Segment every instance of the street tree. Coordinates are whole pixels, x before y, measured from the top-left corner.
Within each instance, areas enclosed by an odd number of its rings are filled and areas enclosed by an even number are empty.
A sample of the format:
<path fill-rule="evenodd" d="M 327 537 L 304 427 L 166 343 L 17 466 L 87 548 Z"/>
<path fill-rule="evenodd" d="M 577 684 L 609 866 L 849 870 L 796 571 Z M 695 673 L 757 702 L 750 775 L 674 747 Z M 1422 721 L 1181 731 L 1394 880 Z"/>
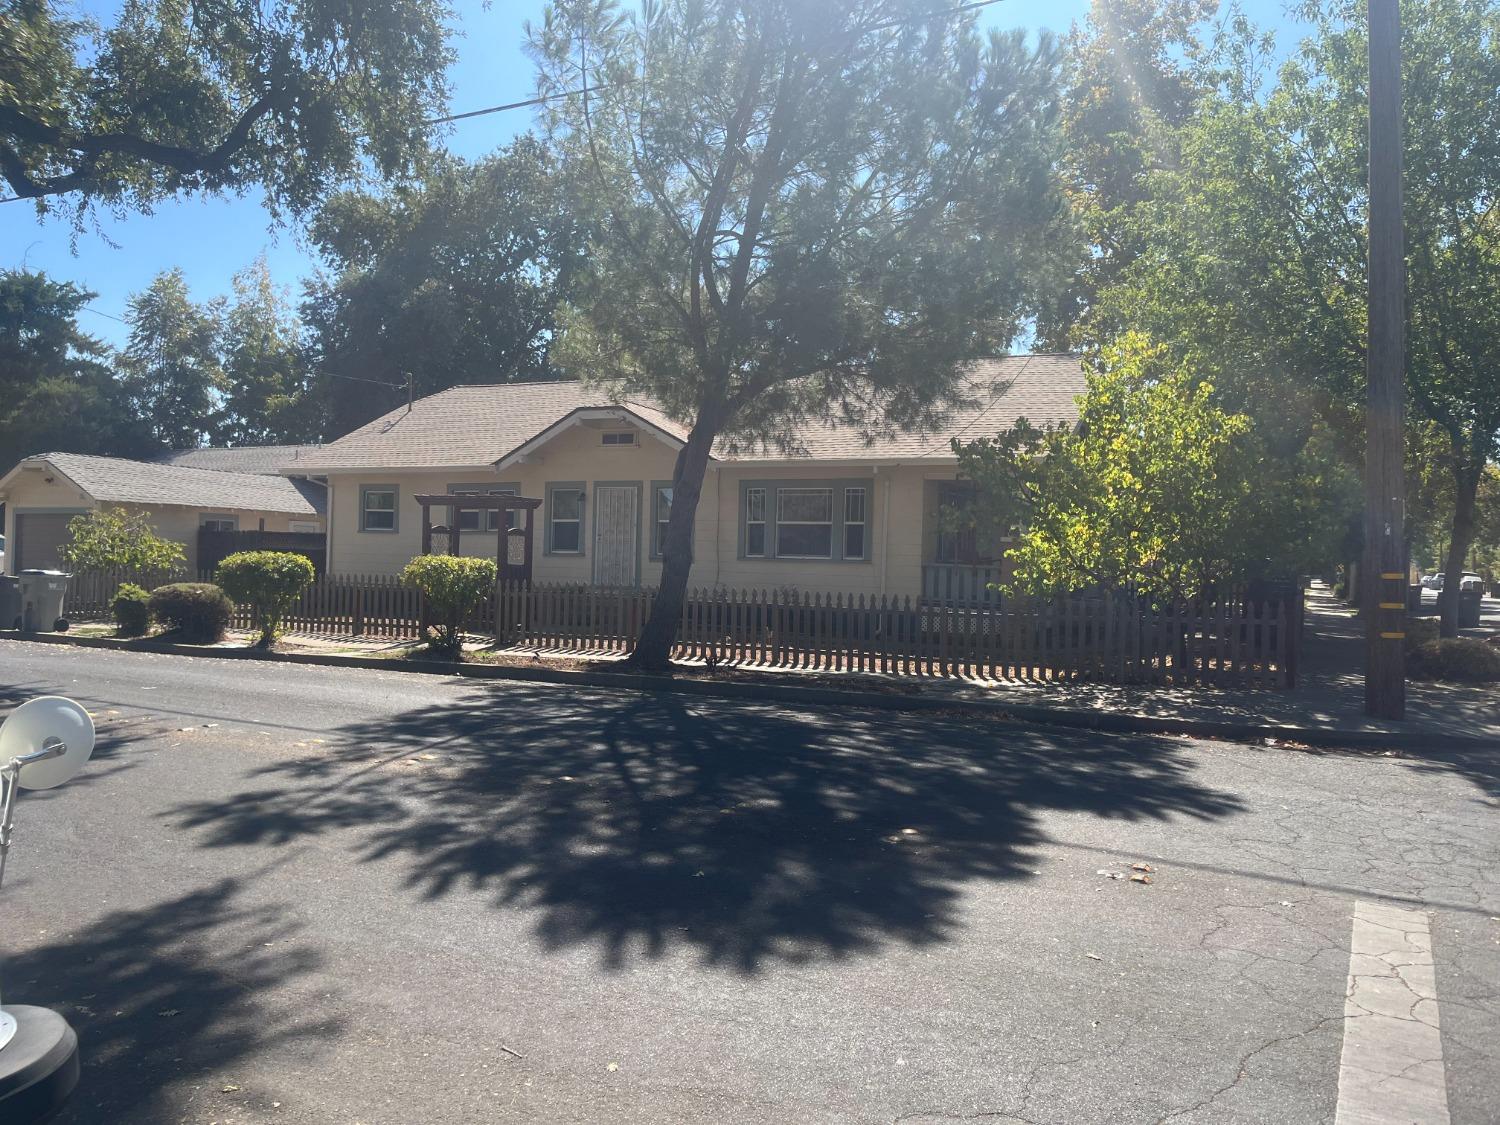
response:
<path fill-rule="evenodd" d="M 529 134 L 479 162 L 445 160 L 416 181 L 378 196 L 353 191 L 334 196 L 320 210 L 309 231 L 331 269 L 310 284 L 301 310 L 309 328 L 312 366 L 325 377 L 320 391 L 331 433 L 344 433 L 394 405 L 410 377 L 416 394 L 431 394 L 456 384 L 555 378 L 548 354 L 557 329 L 557 313 L 583 260 L 586 233 L 551 150 Z M 361 379 L 392 384 L 385 392 Z"/>
<path fill-rule="evenodd" d="M 556 358 L 570 371 L 624 393 L 651 395 L 689 428 L 676 463 L 659 592 L 632 659 L 643 668 L 666 668 L 690 574 L 695 517 L 705 471 L 717 441 L 787 445 L 800 422 L 835 419 L 876 432 L 930 415 L 951 399 L 964 361 L 1005 350 L 1052 286 L 1070 224 L 1057 181 L 1058 48 L 1045 34 L 1032 46 L 1021 33 L 978 34 L 973 16 L 937 0 L 667 0 L 627 17 L 609 0 L 556 0 L 529 33 L 542 96 L 588 89 L 550 102 L 550 126 L 565 150 L 596 233 Z"/>
<path fill-rule="evenodd" d="M 0 0 L 0 175 L 12 200 L 35 200 L 40 208 L 69 207 L 77 224 L 92 206 L 149 211 L 156 203 L 192 192 L 236 192 L 260 184 L 272 213 L 304 214 L 333 186 L 371 171 L 385 178 L 407 171 L 427 152 L 432 120 L 446 105 L 447 6 L 439 0 L 388 0 L 376 5 L 343 0 L 223 0 L 210 4 L 186 0 L 129 0 L 107 24 L 46 0 Z"/>
<path fill-rule="evenodd" d="M 180 267 L 159 274 L 145 290 L 128 298 L 129 337 L 122 359 L 125 384 L 136 412 L 146 419 L 158 444 L 172 449 L 193 448 L 205 443 L 217 430 L 225 381 L 219 353 L 222 301 L 201 305 L 192 300 Z"/>

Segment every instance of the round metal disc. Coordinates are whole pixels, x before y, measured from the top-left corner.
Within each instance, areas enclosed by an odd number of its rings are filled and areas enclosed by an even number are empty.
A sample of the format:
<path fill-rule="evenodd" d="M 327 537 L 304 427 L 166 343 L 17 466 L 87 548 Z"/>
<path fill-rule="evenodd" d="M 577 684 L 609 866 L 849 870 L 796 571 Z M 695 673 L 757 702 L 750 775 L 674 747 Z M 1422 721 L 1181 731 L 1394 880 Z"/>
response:
<path fill-rule="evenodd" d="M 28 701 L 15 709 L 0 727 L 0 764 L 40 749 L 48 739 L 58 738 L 67 746 L 64 754 L 23 766 L 19 773 L 19 785 L 26 789 L 46 789 L 60 785 L 72 778 L 89 759 L 95 744 L 95 731 L 92 718 L 81 705 L 70 699 L 58 696 L 42 696 Z"/>

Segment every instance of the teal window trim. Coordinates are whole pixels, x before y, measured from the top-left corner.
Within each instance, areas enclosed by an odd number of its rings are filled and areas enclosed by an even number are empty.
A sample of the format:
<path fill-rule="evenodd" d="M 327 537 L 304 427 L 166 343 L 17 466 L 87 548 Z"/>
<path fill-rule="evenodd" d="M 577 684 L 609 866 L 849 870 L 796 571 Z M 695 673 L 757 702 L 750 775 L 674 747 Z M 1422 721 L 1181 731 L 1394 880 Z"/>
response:
<path fill-rule="evenodd" d="M 399 488 L 393 484 L 362 484 L 359 491 L 359 514 L 358 527 L 359 533 L 384 534 L 396 534 L 399 530 Z M 390 509 L 392 517 L 392 526 L 388 528 L 374 527 L 367 526 L 367 516 L 369 512 L 367 497 L 371 493 L 380 493 L 389 492 L 392 496 L 392 505 Z"/>
<path fill-rule="evenodd" d="M 792 563 L 869 565 L 873 562 L 872 551 L 874 524 L 873 517 L 875 486 L 874 477 L 823 479 L 744 479 L 740 481 L 737 511 L 737 558 L 741 560 Z M 808 556 L 781 554 L 778 549 L 778 494 L 779 489 L 833 489 L 830 556 Z M 752 489 L 763 489 L 765 494 L 765 554 L 757 555 L 746 554 L 747 494 Z M 845 556 L 849 489 L 864 489 L 864 551 L 860 557 Z"/>
<path fill-rule="evenodd" d="M 587 498 L 587 481 L 558 481 L 545 483 L 545 521 L 544 556 L 583 557 L 587 554 L 585 537 Z M 569 491 L 577 492 L 579 496 L 578 520 L 568 519 L 560 522 L 578 523 L 578 548 L 574 550 L 560 550 L 554 547 L 555 523 L 555 494 Z"/>

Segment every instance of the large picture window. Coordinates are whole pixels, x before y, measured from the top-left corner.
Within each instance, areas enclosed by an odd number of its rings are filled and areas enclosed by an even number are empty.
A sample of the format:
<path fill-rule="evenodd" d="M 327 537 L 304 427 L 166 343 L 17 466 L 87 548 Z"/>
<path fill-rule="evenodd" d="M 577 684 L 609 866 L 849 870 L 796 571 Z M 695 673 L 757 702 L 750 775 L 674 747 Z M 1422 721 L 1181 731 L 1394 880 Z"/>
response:
<path fill-rule="evenodd" d="M 776 553 L 778 557 L 805 558 L 831 558 L 833 542 L 833 488 L 778 488 L 777 493 Z"/>
<path fill-rule="evenodd" d="M 742 482 L 741 487 L 741 557 L 762 558 L 867 562 L 870 556 L 870 485 L 869 481 L 834 481 Z"/>
<path fill-rule="evenodd" d="M 360 530 L 366 532 L 393 532 L 397 530 L 397 490 L 391 486 L 363 486 L 361 490 L 361 507 Z"/>
<path fill-rule="evenodd" d="M 558 485 L 548 487 L 548 552 L 554 554 L 582 554 L 582 522 L 584 490 L 581 485 Z"/>

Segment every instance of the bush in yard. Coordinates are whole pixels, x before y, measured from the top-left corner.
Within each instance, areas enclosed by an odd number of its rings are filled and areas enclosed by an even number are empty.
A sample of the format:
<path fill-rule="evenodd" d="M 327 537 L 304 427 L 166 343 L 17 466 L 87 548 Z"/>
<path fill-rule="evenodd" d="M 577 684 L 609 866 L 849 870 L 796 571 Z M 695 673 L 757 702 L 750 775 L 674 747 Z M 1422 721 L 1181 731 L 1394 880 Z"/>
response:
<path fill-rule="evenodd" d="M 428 616 L 432 623 L 426 639 L 430 649 L 457 657 L 461 654 L 461 632 L 464 625 L 492 593 L 497 577 L 496 563 L 490 559 L 455 556 L 426 555 L 413 558 L 402 571 L 402 582 L 422 591 L 426 598 Z"/>
<path fill-rule="evenodd" d="M 72 570 L 119 568 L 138 571 L 164 571 L 181 567 L 184 561 L 184 550 L 181 544 L 159 537 L 145 513 L 117 508 L 102 508 L 72 519 L 68 525 L 69 541 L 60 547 L 59 554 Z"/>
<path fill-rule="evenodd" d="M 1500 683 L 1500 648 L 1475 638 L 1460 637 L 1434 640 L 1416 645 L 1407 655 L 1407 672 L 1414 679 L 1467 683 Z"/>
<path fill-rule="evenodd" d="M 149 592 L 143 588 L 131 583 L 124 583 L 118 589 L 111 607 L 119 636 L 141 636 L 147 632 L 150 623 Z"/>
<path fill-rule="evenodd" d="M 206 644 L 221 640 L 232 616 L 233 605 L 218 586 L 206 583 L 178 583 L 159 587 L 151 593 L 149 603 L 151 616 L 174 634 L 174 639 L 189 643 Z"/>
<path fill-rule="evenodd" d="M 303 592 L 316 578 L 314 566 L 305 556 L 289 552 L 265 551 L 246 551 L 229 555 L 220 562 L 215 574 L 217 583 L 234 603 L 250 607 L 253 628 L 260 630 L 256 647 L 270 647 L 280 632 L 283 619 Z"/>

